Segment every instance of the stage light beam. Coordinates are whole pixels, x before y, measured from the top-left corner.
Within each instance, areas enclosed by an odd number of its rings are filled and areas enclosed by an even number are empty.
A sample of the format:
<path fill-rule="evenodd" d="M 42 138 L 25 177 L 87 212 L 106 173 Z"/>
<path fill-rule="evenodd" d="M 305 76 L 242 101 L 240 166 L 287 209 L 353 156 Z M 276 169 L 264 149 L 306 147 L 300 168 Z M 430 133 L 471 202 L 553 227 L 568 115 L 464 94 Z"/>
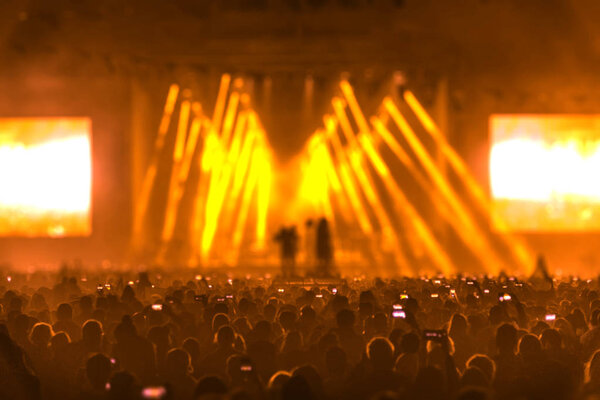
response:
<path fill-rule="evenodd" d="M 458 220 L 462 226 L 457 231 L 464 241 L 484 263 L 486 268 L 490 268 L 492 273 L 496 273 L 501 269 L 504 264 L 496 254 L 496 252 L 484 238 L 484 234 L 476 224 L 464 205 L 463 205 L 458 196 L 438 169 L 433 160 L 397 107 L 390 97 L 386 97 L 383 102 L 385 108 L 406 139 L 427 173 L 454 212 Z"/>
<path fill-rule="evenodd" d="M 496 227 L 503 233 L 502 237 L 505 241 L 514 258 L 518 261 L 525 270 L 529 272 L 533 269 L 534 264 L 534 260 L 531 252 L 521 240 L 510 233 L 508 226 L 505 222 L 495 211 L 491 204 L 492 203 L 468 168 L 464 161 L 446 140 L 444 136 L 435 123 L 411 91 L 405 89 L 403 97 L 406 102 L 415 114 L 430 136 L 432 136 L 449 162 L 456 172 L 461 178 L 469 192 L 476 201 L 482 211 L 492 218 L 492 224 Z"/>
<path fill-rule="evenodd" d="M 374 230 L 371 223 L 362 200 L 361 200 L 358 187 L 351 172 L 351 168 L 347 159 L 346 154 L 337 133 L 335 118 L 327 116 L 324 119 L 328 140 L 333 150 L 334 156 L 338 164 L 339 175 L 342 185 L 362 231 L 369 236 L 373 235 Z"/>
<path fill-rule="evenodd" d="M 133 239 L 138 242 L 143 240 L 142 237 L 144 220 L 146 216 L 148 205 L 157 173 L 160 155 L 164 146 L 166 136 L 169 129 L 172 113 L 173 113 L 179 92 L 179 86 L 173 83 L 169 89 L 160 124 L 158 134 L 155 140 L 153 154 L 151 158 L 149 166 L 144 176 L 135 209 L 135 214 L 133 226 Z"/>
<path fill-rule="evenodd" d="M 183 195 L 191 167 L 194 154 L 198 143 L 198 139 L 200 135 L 202 125 L 202 117 L 196 117 L 192 123 L 188 140 L 187 141 L 185 151 L 178 174 L 177 183 L 172 196 L 168 198 L 167 212 L 163 229 L 162 239 L 163 241 L 163 247 L 172 239 L 178 212 L 180 202 Z"/>
<path fill-rule="evenodd" d="M 451 274 L 456 270 L 452 262 L 427 225 L 395 181 L 385 163 L 381 158 L 370 139 L 367 135 L 362 134 L 357 138 L 364 150 L 367 157 L 371 162 L 378 172 L 387 189 L 397 202 L 395 205 L 399 212 L 406 215 L 409 222 L 414 230 L 421 239 L 428 250 L 430 256 L 441 272 L 447 275 Z"/>
<path fill-rule="evenodd" d="M 173 152 L 173 158 L 171 174 L 167 198 L 163 228 L 161 238 L 164 244 L 170 239 L 175 224 L 176 210 L 178 202 L 177 196 L 178 196 L 179 177 L 181 164 L 183 158 L 188 128 L 191 105 L 190 101 L 186 100 L 181 103 L 179 120 L 175 144 Z M 163 258 L 161 253 L 158 258 Z M 164 252 L 161 249 L 160 253 Z M 163 245 L 163 249 L 166 247 Z"/>

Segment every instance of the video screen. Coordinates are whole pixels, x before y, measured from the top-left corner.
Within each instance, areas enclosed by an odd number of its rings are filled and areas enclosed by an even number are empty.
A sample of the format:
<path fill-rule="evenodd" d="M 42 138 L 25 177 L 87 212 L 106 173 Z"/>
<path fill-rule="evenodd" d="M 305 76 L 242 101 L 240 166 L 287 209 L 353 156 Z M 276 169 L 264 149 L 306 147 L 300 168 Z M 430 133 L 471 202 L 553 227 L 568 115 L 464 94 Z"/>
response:
<path fill-rule="evenodd" d="M 87 118 L 0 118 L 0 236 L 21 237 L 52 237 L 87 236 L 91 234 L 91 121 Z"/>
<path fill-rule="evenodd" d="M 493 115 L 490 119 L 491 147 L 490 162 L 490 183 L 495 210 L 505 221 L 510 229 L 517 231 L 583 231 L 600 229 L 600 115 Z"/>

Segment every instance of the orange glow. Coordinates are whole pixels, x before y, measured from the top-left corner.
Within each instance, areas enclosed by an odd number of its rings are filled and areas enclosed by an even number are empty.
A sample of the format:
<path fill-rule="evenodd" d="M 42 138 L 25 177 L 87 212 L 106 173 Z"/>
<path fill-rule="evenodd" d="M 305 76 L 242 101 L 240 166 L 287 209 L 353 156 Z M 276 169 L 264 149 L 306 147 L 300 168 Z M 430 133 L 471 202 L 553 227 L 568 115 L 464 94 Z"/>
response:
<path fill-rule="evenodd" d="M 142 234 L 144 219 L 145 218 L 152 190 L 157 173 L 159 157 L 164 146 L 165 140 L 170 124 L 172 114 L 174 110 L 179 92 L 179 86 L 173 83 L 169 89 L 163 112 L 163 113 L 157 136 L 155 140 L 154 151 L 143 180 L 139 195 L 136 199 L 136 203 L 133 227 L 133 238 L 138 241 L 142 241 Z"/>
<path fill-rule="evenodd" d="M 252 195 L 257 184 L 258 176 L 258 160 L 256 157 L 257 154 L 255 150 L 252 156 L 251 167 L 248 173 L 248 178 L 245 184 L 244 192 L 242 196 L 242 200 L 234 230 L 231 262 L 238 262 L 241 246 L 252 197 Z"/>
<path fill-rule="evenodd" d="M 374 185 L 366 171 L 363 167 L 363 159 L 362 154 L 358 149 L 356 137 L 353 132 L 341 100 L 334 99 L 334 105 L 336 113 L 340 119 L 340 124 L 348 141 L 351 145 L 347 151 L 352 169 L 369 204 L 375 215 L 382 230 L 382 241 L 381 245 L 384 250 L 398 249 L 400 243 L 388 217 L 379 199 Z M 341 81 L 340 86 L 361 134 L 369 134 L 370 130 L 363 113 L 357 101 L 352 88 L 347 81 Z M 383 161 L 379 158 L 374 158 L 372 162 L 378 163 Z M 381 171 L 383 166 L 376 164 L 375 168 Z M 400 259 L 398 251 L 395 256 Z"/>
<path fill-rule="evenodd" d="M 299 196 L 298 201 L 302 204 L 310 205 L 314 214 L 325 214 L 328 218 L 331 217 L 332 211 L 329 199 L 329 184 L 326 171 L 327 165 L 322 152 L 323 138 L 321 134 L 317 133 L 312 135 L 307 144 L 307 148 L 306 158 L 302 166 L 302 180 L 299 187 Z"/>
<path fill-rule="evenodd" d="M 346 139 L 348 145 L 356 147 L 356 140 L 349 120 L 345 108 L 345 104 L 343 100 L 334 96 L 332 103 L 337 120 Z"/>
<path fill-rule="evenodd" d="M 355 175 L 360 183 L 363 192 L 377 219 L 382 231 L 382 241 L 381 245 L 383 249 L 387 251 L 392 250 L 398 246 L 399 242 L 395 232 L 392 227 L 390 220 L 384 209 L 379 197 L 376 192 L 374 183 L 364 167 L 363 157 L 361 152 L 357 149 L 354 151 L 350 152 L 349 156 Z"/>
<path fill-rule="evenodd" d="M 395 200 L 398 211 L 406 216 L 412 228 L 429 251 L 429 255 L 440 270 L 446 274 L 451 274 L 456 270 L 452 262 L 431 231 L 425 222 L 411 203 L 398 185 L 393 179 L 391 174 L 385 163 L 375 148 L 369 136 L 361 134 L 359 140 L 368 158 L 374 166 L 379 165 L 378 172 L 386 187 Z"/>
<path fill-rule="evenodd" d="M 358 103 L 354 94 L 352 86 L 345 80 L 340 83 L 340 86 L 348 103 L 348 104 L 357 124 L 360 132 L 365 133 L 371 132 L 366 120 Z"/>
<path fill-rule="evenodd" d="M 185 187 L 191 166 L 192 159 L 195 152 L 202 125 L 201 118 L 195 118 L 191 126 L 189 137 L 186 144 L 184 156 L 178 171 L 173 165 L 173 173 L 177 172 L 178 175 L 176 184 L 169 194 L 164 223 L 162 237 L 163 242 L 168 242 L 172 238 L 179 206 Z"/>
<path fill-rule="evenodd" d="M 417 136 L 391 99 L 388 96 L 384 101 L 384 106 L 404 136 L 438 190 L 442 193 L 443 197 L 451 208 L 455 215 L 457 222 L 456 231 L 485 265 L 492 273 L 496 273 L 502 268 L 504 263 L 497 256 L 494 250 L 484 238 L 484 234 L 474 221 L 472 217 L 467 209 L 441 172 Z"/>
<path fill-rule="evenodd" d="M 600 188 L 591 182 L 597 181 L 597 174 L 600 169 L 600 137 L 597 132 L 600 127 L 600 116 L 526 116 L 503 115 L 491 117 L 492 147 L 490 157 L 490 173 L 492 193 L 496 210 L 513 229 L 528 230 L 600 229 Z"/>
<path fill-rule="evenodd" d="M 257 249 L 264 249 L 266 244 L 267 226 L 267 220 L 272 180 L 272 173 L 267 151 L 262 147 L 258 159 L 258 167 L 260 179 L 258 179 L 257 200 L 258 207 L 256 231 Z"/>
<path fill-rule="evenodd" d="M 238 198 L 243 187 L 243 184 L 248 174 L 247 174 L 249 167 L 254 146 L 256 133 L 251 129 L 245 136 L 242 147 L 236 166 L 231 194 L 231 197 L 234 201 Z"/>
<path fill-rule="evenodd" d="M 198 244 L 200 240 L 202 229 L 204 222 L 204 214 L 203 212 L 205 203 L 206 193 L 208 189 L 208 181 L 207 177 L 209 172 L 207 159 L 209 158 L 207 154 L 212 151 L 212 147 L 209 147 L 209 139 L 214 139 L 211 144 L 218 140 L 213 132 L 210 120 L 206 119 L 203 123 L 203 129 L 205 133 L 203 136 L 204 140 L 202 149 L 198 158 L 198 162 L 200 167 L 200 181 L 198 185 L 194 201 L 192 216 L 192 220 L 190 232 L 190 242 L 193 249 L 189 259 L 189 264 L 193 265 L 197 260 L 200 255 Z"/>
<path fill-rule="evenodd" d="M 163 114 L 159 128 L 157 139 L 155 143 L 155 150 L 161 150 L 164 144 L 164 138 L 168 131 L 171 119 L 172 114 L 175 108 L 175 106 L 179 92 L 179 86 L 175 84 L 171 84 L 169 88 L 166 101 L 164 108 Z"/>
<path fill-rule="evenodd" d="M 349 202 L 352 208 L 363 233 L 370 235 L 373 233 L 373 228 L 369 219 L 362 201 L 359 195 L 359 190 L 353 175 L 344 149 L 338 136 L 336 126 L 336 119 L 327 115 L 324 119 L 327 132 L 327 136 L 332 147 L 334 155 L 338 163 L 339 177 Z M 350 138 L 354 137 L 352 133 Z"/>
<path fill-rule="evenodd" d="M 445 137 L 414 95 L 407 89 L 404 93 L 404 99 L 410 107 L 424 127 L 427 133 L 433 137 L 444 155 L 463 182 L 471 195 L 476 201 L 482 211 L 490 216 L 494 227 L 503 234 L 501 238 L 505 241 L 514 258 L 519 262 L 526 272 L 530 272 L 533 268 L 533 258 L 531 252 L 523 241 L 510 233 L 507 223 L 503 220 L 492 206 L 491 201 L 470 171 L 464 161 L 448 143 Z"/>
<path fill-rule="evenodd" d="M 91 204 L 91 121 L 86 118 L 17 118 L 0 120 L 0 236 L 85 236 L 91 234 L 90 208 Z"/>
<path fill-rule="evenodd" d="M 228 92 L 229 87 L 231 80 L 231 76 L 228 74 L 222 74 L 221 80 L 214 111 L 212 121 L 212 127 L 215 132 L 219 132 L 221 128 L 222 119 Z"/>
<path fill-rule="evenodd" d="M 414 173 L 416 170 L 415 166 L 410 157 L 401 146 L 396 139 L 381 120 L 380 118 L 376 117 L 372 117 L 371 122 L 376 132 L 380 135 L 383 140 L 403 164 L 410 170 Z"/>
<path fill-rule="evenodd" d="M 162 237 L 163 242 L 167 241 L 171 238 L 175 223 L 176 211 L 179 200 L 179 188 L 179 178 L 181 163 L 184 153 L 190 113 L 191 107 L 191 102 L 186 100 L 182 102 L 181 106 L 177 132 L 173 153 L 173 161 L 165 214 L 165 218 L 163 226 Z"/>
<path fill-rule="evenodd" d="M 183 101 L 181 105 L 180 114 L 174 150 L 173 158 L 175 162 L 180 162 L 183 156 L 188 128 L 189 119 L 191 107 L 191 103 L 188 101 Z"/>
<path fill-rule="evenodd" d="M 233 128 L 235 120 L 237 113 L 239 101 L 239 93 L 235 92 L 231 93 L 224 120 L 223 125 L 222 141 L 225 148 L 229 145 L 229 141 Z"/>

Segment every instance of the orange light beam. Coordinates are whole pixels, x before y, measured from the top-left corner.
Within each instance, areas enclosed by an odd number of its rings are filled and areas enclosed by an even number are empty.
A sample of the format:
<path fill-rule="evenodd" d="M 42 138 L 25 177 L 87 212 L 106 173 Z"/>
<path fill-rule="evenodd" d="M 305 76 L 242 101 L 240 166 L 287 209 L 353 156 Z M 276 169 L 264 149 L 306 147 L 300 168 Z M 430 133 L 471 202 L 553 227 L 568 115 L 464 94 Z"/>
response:
<path fill-rule="evenodd" d="M 139 238 L 143 231 L 143 225 L 147 210 L 152 190 L 157 173 L 160 155 L 165 143 L 165 138 L 168 132 L 172 114 L 174 110 L 179 92 L 179 85 L 172 84 L 169 89 L 161 120 L 159 127 L 158 134 L 155 141 L 153 154 L 150 163 L 143 180 L 135 210 L 135 214 L 133 226 L 133 230 L 134 238 Z"/>
<path fill-rule="evenodd" d="M 323 118 L 327 131 L 326 137 L 333 150 L 335 158 L 338 160 L 338 167 L 341 179 L 344 184 L 345 193 L 353 206 L 357 220 L 366 236 L 370 238 L 370 242 L 373 249 L 374 256 L 379 258 L 381 257 L 380 246 L 376 243 L 375 233 L 366 211 L 366 206 L 360 196 L 358 187 L 361 183 L 359 178 L 360 173 L 353 172 L 353 168 L 348 159 L 352 157 L 347 153 L 347 149 L 357 150 L 356 146 L 343 147 L 337 132 L 337 121 L 335 117 L 327 115 Z M 386 231 L 385 222 L 382 223 L 381 217 L 378 210 L 374 210 L 375 215 L 387 240 L 388 236 Z M 346 130 L 347 137 L 348 141 L 356 142 L 354 135 L 350 128 Z M 362 219 L 367 222 L 367 232 L 360 224 Z M 365 196 L 372 209 L 373 208 L 372 197 Z M 396 253 L 398 261 L 402 262 L 403 257 Z M 379 271 L 380 262 L 376 262 L 377 270 Z M 366 190 L 363 186 L 363 192 Z"/>
<path fill-rule="evenodd" d="M 228 74 L 222 74 L 221 80 L 214 111 L 213 113 L 212 126 L 214 132 L 220 132 L 221 128 L 222 118 L 228 93 L 231 80 L 231 76 Z"/>
<path fill-rule="evenodd" d="M 334 155 L 338 162 L 339 175 L 348 199 L 363 233 L 370 236 L 374 231 L 365 208 L 361 199 L 353 176 L 340 140 L 336 131 L 335 120 L 331 117 L 326 117 L 324 122 L 327 130 L 327 136 L 334 152 Z"/>
<path fill-rule="evenodd" d="M 349 82 L 343 79 L 340 83 L 340 87 L 356 123 L 361 134 L 368 135 L 371 139 L 371 130 L 357 100 L 353 89 Z M 384 224 L 383 229 L 396 236 L 391 224 L 387 218 L 387 216 L 383 211 L 383 207 L 381 204 L 373 203 L 374 209 L 375 210 L 379 209 L 380 217 L 379 215 L 380 222 Z M 370 195 L 374 200 L 374 202 L 378 202 L 378 196 L 375 195 L 374 186 L 373 182 L 368 182 L 367 175 L 362 171 L 365 181 L 362 185 L 363 189 L 368 191 L 370 188 Z M 353 162 L 355 165 L 355 171 L 359 174 L 362 170 L 362 166 L 361 153 L 357 153 Z M 381 157 L 373 158 L 373 162 L 379 163 L 380 162 L 385 163 Z M 400 241 L 395 237 L 397 243 L 400 244 Z M 357 142 L 353 135 L 353 142 Z M 379 166 L 380 171 L 383 166 Z"/>
<path fill-rule="evenodd" d="M 502 235 L 514 257 L 530 272 L 533 267 L 533 259 L 532 254 L 525 244 L 517 237 L 511 234 L 505 221 L 497 214 L 492 206 L 489 198 L 485 193 L 481 186 L 469 170 L 465 162 L 461 157 L 446 140 L 445 137 L 435 123 L 411 91 L 406 90 L 404 93 L 404 99 L 415 114 L 425 129 L 434 139 L 440 148 L 442 152 L 456 172 L 461 178 L 470 193 L 484 212 L 491 216 L 494 225 L 497 226 L 504 235 Z"/>
<path fill-rule="evenodd" d="M 323 132 L 323 141 L 322 145 L 325 159 L 327 166 L 327 175 L 330 187 L 338 202 L 339 207 L 342 209 L 342 217 L 346 222 L 350 222 L 353 210 L 350 210 L 351 206 L 346 193 L 342 185 L 341 179 L 330 151 L 327 138 L 328 134 L 329 133 Z"/>
<path fill-rule="evenodd" d="M 382 179 L 386 187 L 390 193 L 397 202 L 395 205 L 399 212 L 405 214 L 409 222 L 414 230 L 421 239 L 428 250 L 431 257 L 434 262 L 443 273 L 447 275 L 451 274 L 456 270 L 452 262 L 433 234 L 430 229 L 393 178 L 387 166 L 375 148 L 368 135 L 360 134 L 358 139 L 368 158 Z"/>
<path fill-rule="evenodd" d="M 167 242 L 171 240 L 173 235 L 179 207 L 179 204 L 183 195 L 191 167 L 192 160 L 198 143 L 198 139 L 200 135 L 202 124 L 203 126 L 201 117 L 196 117 L 192 123 L 184 155 L 179 172 L 176 186 L 172 197 L 169 198 L 169 202 L 168 211 L 165 220 L 162 237 L 163 242 Z"/>
<path fill-rule="evenodd" d="M 232 92 L 230 98 L 225 115 L 223 126 L 222 140 L 224 148 L 227 148 L 229 144 L 229 140 L 232 132 L 238 107 L 240 94 L 236 92 Z"/>
<path fill-rule="evenodd" d="M 390 97 L 386 97 L 383 102 L 386 109 L 418 158 L 429 176 L 454 212 L 456 217 L 462 226 L 458 231 L 465 243 L 469 245 L 476 255 L 485 263 L 486 267 L 491 267 L 493 273 L 497 273 L 500 269 L 503 263 L 497 256 L 495 251 L 484 238 L 485 234 L 478 227 L 465 207 L 460 200 L 458 196 L 438 169 L 433 160 L 412 129 Z"/>
<path fill-rule="evenodd" d="M 375 191 L 373 182 L 369 182 L 367 174 L 362 170 L 362 157 L 360 152 L 356 152 L 354 156 L 349 157 L 350 163 L 368 201 L 375 214 L 382 229 L 383 236 L 388 242 L 386 243 L 388 248 L 395 248 L 390 242 L 395 242 L 400 246 L 400 242 L 382 205 Z M 346 101 L 361 133 L 370 134 L 370 129 L 362 111 L 356 99 L 353 89 L 347 81 L 343 80 L 340 85 Z M 334 109 L 344 133 L 350 145 L 350 149 L 354 148 L 359 149 L 357 141 L 349 121 L 342 101 L 334 99 Z M 396 250 L 396 257 L 401 264 L 404 258 Z"/>
<path fill-rule="evenodd" d="M 325 195 L 323 193 L 323 181 L 317 163 L 317 159 L 314 155 L 317 144 L 319 139 L 317 135 L 313 134 L 309 139 L 306 146 L 305 157 L 305 161 L 302 168 L 302 181 L 299 189 L 302 194 L 302 197 L 308 201 L 314 208 L 313 213 L 318 214 L 323 213 L 323 199 Z"/>
<path fill-rule="evenodd" d="M 382 120 L 378 117 L 371 117 L 370 121 L 376 132 L 383 140 L 401 162 L 409 171 L 418 184 L 429 194 L 434 205 L 442 215 L 453 218 L 453 216 L 443 200 L 440 196 L 438 192 L 415 164 L 393 135 L 387 128 Z"/>
<path fill-rule="evenodd" d="M 256 148 L 252 156 L 250 169 L 248 173 L 248 180 L 246 181 L 244 191 L 242 196 L 242 200 L 237 219 L 232 240 L 233 244 L 232 248 L 234 261 L 238 261 L 248 215 L 253 192 L 257 184 L 258 176 L 258 161 L 256 158 Z"/>
<path fill-rule="evenodd" d="M 203 225 L 204 227 L 204 210 L 206 202 L 206 194 L 208 190 L 209 176 L 212 161 L 210 158 L 210 154 L 214 153 L 218 140 L 209 119 L 203 120 L 203 129 L 205 133 L 203 146 L 198 161 L 200 169 L 199 183 L 198 184 L 193 205 L 191 229 L 189 242 L 191 251 L 188 263 L 192 267 L 198 260 L 202 261 L 199 246 Z"/>
<path fill-rule="evenodd" d="M 231 171 L 228 173 L 231 184 L 225 196 L 224 203 L 220 225 L 225 227 L 231 227 L 236 214 L 234 210 L 237 206 L 238 199 L 243 185 L 243 179 L 245 178 L 249 162 L 253 149 L 252 134 L 250 130 L 249 116 L 253 111 L 243 110 L 238 116 L 233 137 L 228 156 L 228 164 Z M 234 194 L 234 186 L 239 185 L 236 189 Z"/>
<path fill-rule="evenodd" d="M 387 231 L 389 235 L 392 235 L 394 239 L 397 239 L 391 224 L 385 213 L 377 195 L 375 191 L 373 182 L 369 182 L 368 178 L 362 168 L 361 152 L 356 152 L 354 157 L 350 157 L 351 164 L 360 182 L 364 192 L 372 207 L 377 215 L 383 230 Z M 342 79 L 340 86 L 353 116 L 361 133 L 366 134 L 370 134 L 371 130 L 366 120 L 352 88 L 348 81 Z M 356 144 L 356 139 L 352 131 L 346 134 L 351 137 L 351 142 Z M 348 122 L 341 125 L 350 126 Z M 347 115 L 344 111 L 343 116 Z"/>
<path fill-rule="evenodd" d="M 340 86 L 352 113 L 358 126 L 360 132 L 369 133 L 370 129 L 368 124 L 356 99 L 352 86 L 345 80 L 341 80 Z"/>
<path fill-rule="evenodd" d="M 186 146 L 184 156 L 182 162 L 178 181 L 179 180 L 180 184 L 184 184 L 186 182 L 190 172 L 193 159 L 197 146 L 201 131 L 203 126 L 207 126 L 203 122 L 204 117 L 203 117 L 201 109 L 197 113 L 194 119 L 190 128 L 190 132 Z"/>
<path fill-rule="evenodd" d="M 241 192 L 245 180 L 250 167 L 251 158 L 255 147 L 256 134 L 254 129 L 249 128 L 244 138 L 240 154 L 236 166 L 233 181 L 230 199 L 236 202 Z"/>
<path fill-rule="evenodd" d="M 321 195 L 321 201 L 323 209 L 323 213 L 328 220 L 333 224 L 332 229 L 335 229 L 335 219 L 329 193 L 331 188 L 329 182 L 327 172 L 327 163 L 326 154 L 322 151 L 327 149 L 323 145 L 322 137 L 320 134 L 319 141 L 313 155 L 316 161 L 315 175 L 319 178 L 321 189 L 320 193 Z"/>
<path fill-rule="evenodd" d="M 261 250 L 265 248 L 266 240 L 267 220 L 271 186 L 271 166 L 267 158 L 267 153 L 263 147 L 261 151 L 261 156 L 259 159 L 259 175 L 257 191 L 257 204 L 258 208 L 257 213 L 256 235 L 257 241 L 257 248 Z"/>
<path fill-rule="evenodd" d="M 363 175 L 359 179 L 361 182 L 361 186 L 365 192 L 366 197 L 371 199 L 372 207 L 380 213 L 380 222 L 384 223 L 385 229 L 392 232 L 391 224 L 387 218 L 387 216 L 383 211 L 383 207 L 376 196 L 373 182 L 369 182 L 365 173 L 362 169 L 362 164 L 361 153 L 356 152 L 354 157 L 350 157 L 353 166 L 356 174 Z M 371 130 L 356 98 L 352 87 L 347 80 L 341 80 L 340 86 L 353 116 L 359 129 L 359 132 L 366 134 L 370 134 Z M 347 134 L 352 136 L 351 142 L 357 143 L 353 133 L 350 132 Z M 349 122 L 344 124 L 349 126 Z M 345 111 L 343 114 L 346 115 Z"/>
<path fill-rule="evenodd" d="M 239 161 L 241 142 L 247 126 L 246 122 L 251 111 L 241 111 L 237 119 L 233 140 L 232 140 L 226 155 L 224 163 L 221 169 L 221 175 L 219 178 L 216 194 L 216 201 L 215 199 L 216 208 L 214 209 L 215 221 L 220 222 L 218 225 L 224 225 L 223 222 L 227 219 L 228 215 L 223 215 L 223 209 L 229 198 L 232 193 L 228 193 L 228 189 L 232 180 L 236 164 Z M 217 224 L 215 224 L 215 228 L 218 228 Z M 229 209 L 224 210 L 229 212 Z"/>
<path fill-rule="evenodd" d="M 191 101 L 185 100 L 181 104 L 179 120 L 175 144 L 173 152 L 173 159 L 167 201 L 167 205 L 165 211 L 165 218 L 161 238 L 164 243 L 170 239 L 170 234 L 175 223 L 176 196 L 181 163 L 183 156 L 188 128 L 191 105 Z"/>
<path fill-rule="evenodd" d="M 429 194 L 434 205 L 438 211 L 448 222 L 468 246 L 470 243 L 469 238 L 463 231 L 464 227 L 456 217 L 453 211 L 449 209 L 445 203 L 444 199 L 440 198 L 439 192 L 421 172 L 416 166 L 392 134 L 378 117 L 372 117 L 370 120 L 376 131 L 383 140 L 394 153 L 408 169 L 419 185 Z"/>
<path fill-rule="evenodd" d="M 390 251 L 394 254 L 399 266 L 403 267 L 403 272 L 406 276 L 412 274 L 411 268 L 404 255 L 401 250 L 402 244 L 392 224 L 389 216 L 386 212 L 375 189 L 375 185 L 368 171 L 364 168 L 363 155 L 360 149 L 355 149 L 347 156 L 350 158 L 354 173 L 357 178 L 370 206 L 374 213 L 381 228 L 381 247 L 386 251 Z"/>
<path fill-rule="evenodd" d="M 349 146 L 354 147 L 358 147 L 351 125 L 345 110 L 345 104 L 343 100 L 338 97 L 333 97 L 332 102 L 333 108 L 338 122 Z"/>
<path fill-rule="evenodd" d="M 232 94 L 229 98 L 227 109 L 227 113 L 225 117 L 228 127 L 224 122 L 223 127 L 223 131 L 219 138 L 212 161 L 209 184 L 206 203 L 204 221 L 205 221 L 202 233 L 201 248 L 202 259 L 205 259 L 208 255 L 212 246 L 213 240 L 216 232 L 221 205 L 220 193 L 223 191 L 222 174 L 223 168 L 225 167 L 228 150 L 227 146 L 228 134 L 225 129 L 231 130 L 232 122 L 228 122 L 235 117 L 237 109 L 239 97 Z M 224 76 L 222 83 L 223 88 L 223 80 L 227 81 Z M 218 96 L 221 96 L 221 91 Z"/>

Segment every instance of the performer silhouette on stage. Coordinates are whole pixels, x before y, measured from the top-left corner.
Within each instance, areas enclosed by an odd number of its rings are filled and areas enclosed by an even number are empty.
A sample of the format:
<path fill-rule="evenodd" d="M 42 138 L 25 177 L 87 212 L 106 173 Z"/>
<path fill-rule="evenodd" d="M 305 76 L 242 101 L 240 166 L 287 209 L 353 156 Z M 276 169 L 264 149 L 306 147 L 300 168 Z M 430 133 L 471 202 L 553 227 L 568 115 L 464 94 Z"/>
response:
<path fill-rule="evenodd" d="M 275 241 L 279 242 L 280 246 L 280 255 L 282 275 L 285 278 L 289 278 L 295 276 L 295 272 L 296 256 L 298 248 L 298 236 L 296 227 L 294 226 L 288 228 L 282 227 L 274 238 Z"/>
<path fill-rule="evenodd" d="M 321 218 L 318 222 L 316 236 L 316 268 L 315 275 L 321 277 L 328 277 L 332 276 L 333 252 L 333 248 L 329 224 L 326 218 Z"/>

